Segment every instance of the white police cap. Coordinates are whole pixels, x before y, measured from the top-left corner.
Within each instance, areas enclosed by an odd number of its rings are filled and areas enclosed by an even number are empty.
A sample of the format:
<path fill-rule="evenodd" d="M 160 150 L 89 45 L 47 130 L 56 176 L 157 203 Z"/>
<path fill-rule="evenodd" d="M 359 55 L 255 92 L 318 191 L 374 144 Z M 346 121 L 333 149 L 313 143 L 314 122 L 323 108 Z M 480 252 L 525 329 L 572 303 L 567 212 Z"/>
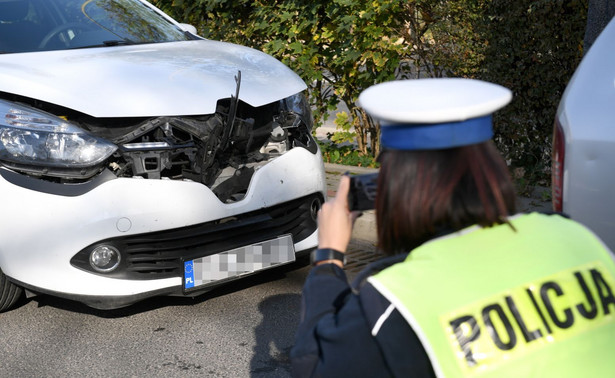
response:
<path fill-rule="evenodd" d="M 381 143 L 384 148 L 407 150 L 441 149 L 469 145 L 483 142 L 492 138 L 493 134 L 491 114 L 509 103 L 512 98 L 512 91 L 499 85 L 478 80 L 459 78 L 433 78 L 429 79 L 403 80 L 386 82 L 369 87 L 360 94 L 358 104 L 371 116 L 381 123 Z"/>

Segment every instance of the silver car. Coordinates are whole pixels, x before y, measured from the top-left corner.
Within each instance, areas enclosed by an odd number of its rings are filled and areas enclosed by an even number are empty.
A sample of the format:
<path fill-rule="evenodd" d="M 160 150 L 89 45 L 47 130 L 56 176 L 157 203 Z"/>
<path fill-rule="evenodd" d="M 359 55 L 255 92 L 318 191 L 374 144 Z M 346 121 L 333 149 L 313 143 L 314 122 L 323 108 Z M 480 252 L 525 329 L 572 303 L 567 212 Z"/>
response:
<path fill-rule="evenodd" d="M 194 296 L 230 280 L 291 262 L 317 245 L 316 213 L 327 193 L 321 152 L 311 135 L 313 119 L 303 92 L 307 86 L 294 72 L 272 57 L 249 48 L 198 37 L 145 0 L 0 0 L 0 192 L 3 198 L 0 222 L 0 311 L 10 308 L 24 289 L 29 295 L 48 294 L 72 299 L 103 309 L 121 307 L 155 295 Z"/>
<path fill-rule="evenodd" d="M 554 210 L 566 212 L 572 218 L 583 223 L 595 232 L 611 249 L 615 251 L 615 48 L 615 20 L 612 20 L 586 54 L 569 83 L 561 100 L 555 121 L 552 167 L 552 194 Z"/>

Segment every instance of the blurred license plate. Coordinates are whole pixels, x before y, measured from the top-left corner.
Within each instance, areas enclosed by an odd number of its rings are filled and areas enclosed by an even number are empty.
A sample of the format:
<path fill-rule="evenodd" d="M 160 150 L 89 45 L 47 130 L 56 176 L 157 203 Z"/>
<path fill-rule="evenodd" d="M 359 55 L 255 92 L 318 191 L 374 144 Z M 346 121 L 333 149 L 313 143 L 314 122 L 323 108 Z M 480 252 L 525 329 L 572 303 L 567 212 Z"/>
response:
<path fill-rule="evenodd" d="M 200 258 L 184 262 L 184 290 L 191 290 L 210 283 L 235 277 L 295 261 L 295 255 L 294 246 L 291 235 L 285 235 L 274 239 Z"/>

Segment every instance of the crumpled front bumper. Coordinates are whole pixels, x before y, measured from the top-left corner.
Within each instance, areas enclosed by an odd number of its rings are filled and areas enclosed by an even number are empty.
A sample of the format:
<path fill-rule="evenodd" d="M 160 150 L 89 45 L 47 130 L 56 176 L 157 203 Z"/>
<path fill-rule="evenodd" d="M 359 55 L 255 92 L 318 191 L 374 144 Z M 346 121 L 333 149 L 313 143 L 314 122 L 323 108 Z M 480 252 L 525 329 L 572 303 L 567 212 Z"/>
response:
<path fill-rule="evenodd" d="M 16 282 L 31 290 L 79 300 L 100 308 L 118 307 L 157 294 L 181 293 L 182 275 L 158 279 L 131 279 L 111 278 L 99 273 L 91 273 L 70 264 L 71 257 L 85 248 L 101 241 L 116 238 L 129 238 L 133 235 L 148 234 L 184 228 L 191 229 L 196 225 L 239 217 L 243 214 L 256 212 L 300 198 L 316 194 L 324 199 L 326 195 L 324 166 L 320 153 L 313 154 L 302 148 L 295 148 L 257 170 L 253 176 L 245 198 L 235 203 L 223 204 L 206 186 L 192 181 L 154 180 L 135 178 L 114 178 L 83 190 L 77 189 L 61 194 L 43 187 L 39 188 L 9 179 L 14 173 L 0 168 L 0 187 L 4 197 L 0 230 L 0 267 L 6 275 Z M 294 240 L 294 247 L 297 252 L 313 248 L 318 244 L 315 231 L 302 240 Z M 30 179 L 33 183 L 41 180 Z"/>

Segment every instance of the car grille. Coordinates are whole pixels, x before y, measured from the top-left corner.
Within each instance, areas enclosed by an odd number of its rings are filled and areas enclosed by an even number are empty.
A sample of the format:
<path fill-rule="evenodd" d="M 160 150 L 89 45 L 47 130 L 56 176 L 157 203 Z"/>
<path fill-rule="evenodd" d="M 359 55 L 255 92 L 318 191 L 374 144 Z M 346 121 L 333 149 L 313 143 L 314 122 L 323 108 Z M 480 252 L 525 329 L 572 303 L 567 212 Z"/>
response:
<path fill-rule="evenodd" d="M 71 259 L 71 265 L 88 271 L 110 277 L 129 279 L 158 279 L 172 277 L 181 277 L 183 273 L 182 261 L 206 256 L 272 239 L 284 234 L 291 234 L 295 243 L 305 239 L 316 230 L 316 212 L 324 199 L 319 193 L 267 208 L 234 216 L 229 218 L 177 229 L 110 239 L 99 242 L 82 250 Z M 89 255 L 92 249 L 102 244 L 111 245 L 121 251 L 122 259 L 119 267 L 114 272 L 101 274 L 95 271 L 89 265 Z"/>

